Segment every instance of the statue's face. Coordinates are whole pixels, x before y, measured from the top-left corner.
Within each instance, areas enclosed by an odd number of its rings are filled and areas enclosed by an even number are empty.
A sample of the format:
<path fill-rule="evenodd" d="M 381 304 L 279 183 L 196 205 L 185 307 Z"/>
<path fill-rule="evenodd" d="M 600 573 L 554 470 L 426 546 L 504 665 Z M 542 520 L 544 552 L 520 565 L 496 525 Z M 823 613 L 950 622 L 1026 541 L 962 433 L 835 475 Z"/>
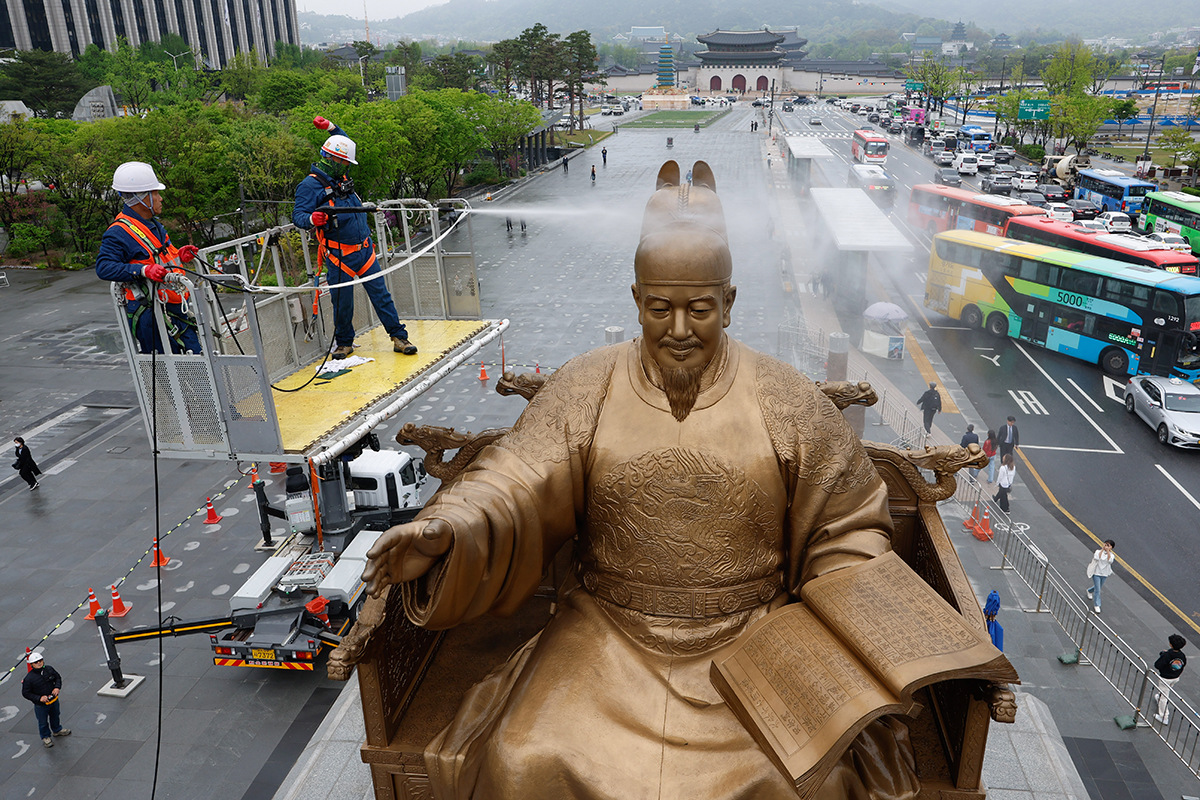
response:
<path fill-rule="evenodd" d="M 648 352 L 661 369 L 673 369 L 705 367 L 716 354 L 725 329 L 730 323 L 730 311 L 736 295 L 736 287 L 727 285 L 689 286 L 640 283 L 631 287 L 639 310 L 638 318 Z"/>

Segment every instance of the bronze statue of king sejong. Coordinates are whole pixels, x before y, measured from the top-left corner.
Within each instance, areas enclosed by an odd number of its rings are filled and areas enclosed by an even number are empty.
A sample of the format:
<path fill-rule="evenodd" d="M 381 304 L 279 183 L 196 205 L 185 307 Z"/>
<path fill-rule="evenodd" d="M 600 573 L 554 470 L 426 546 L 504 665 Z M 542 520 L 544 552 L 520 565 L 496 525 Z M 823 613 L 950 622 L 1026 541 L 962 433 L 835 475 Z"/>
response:
<path fill-rule="evenodd" d="M 443 485 L 414 522 L 391 529 L 372 549 L 365 577 L 376 596 L 388 584 L 400 584 L 407 615 L 418 625 L 442 630 L 486 614 L 511 614 L 533 594 L 548 563 L 565 543 L 574 541 L 576 569 L 545 628 L 467 694 L 452 723 L 427 746 L 425 758 L 435 797 L 517 800 L 579 798 L 794 798 L 796 790 L 733 715 L 710 682 L 710 669 L 749 624 L 796 597 L 806 580 L 878 556 L 890 549 L 891 524 L 884 482 L 835 404 L 795 369 L 726 336 L 736 295 L 723 215 L 712 171 L 703 161 L 693 165 L 693 183 L 681 182 L 678 164 L 667 162 L 646 209 L 632 289 L 643 334 L 632 341 L 587 352 L 569 362 L 539 390 L 509 433 L 484 449 L 462 473 Z M 906 726 L 885 716 L 860 733 L 824 784 L 819 798 L 911 799 L 920 791 Z"/>

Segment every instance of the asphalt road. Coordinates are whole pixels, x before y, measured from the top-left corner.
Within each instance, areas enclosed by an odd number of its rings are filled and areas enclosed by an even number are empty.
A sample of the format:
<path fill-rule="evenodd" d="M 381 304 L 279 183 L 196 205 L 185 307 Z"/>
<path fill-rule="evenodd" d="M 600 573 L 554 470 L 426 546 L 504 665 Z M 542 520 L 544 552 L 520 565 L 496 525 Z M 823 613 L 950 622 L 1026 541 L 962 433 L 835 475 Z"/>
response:
<path fill-rule="evenodd" d="M 1139 418 L 1126 413 L 1121 402 L 1125 380 L 1107 376 L 1099 367 L 1011 339 L 998 340 L 981 331 L 966 331 L 960 323 L 923 308 L 924 274 L 931 239 L 928 233 L 906 223 L 906 205 L 913 185 L 931 182 L 935 168 L 931 160 L 905 144 L 900 136 L 887 135 L 892 142 L 886 169 L 899 181 L 893 221 L 919 248 L 911 268 L 895 266 L 885 268 L 897 299 L 904 302 L 913 320 L 921 325 L 983 419 L 975 421 L 977 428 L 999 427 L 1010 414 L 1016 417 L 1026 463 L 1018 462 L 1018 472 L 1036 497 L 1085 542 L 1092 542 L 1081 526 L 1100 539 L 1113 538 L 1125 567 L 1141 577 L 1131 581 L 1168 616 L 1179 615 L 1200 626 L 1200 587 L 1193 579 L 1191 567 L 1200 553 L 1200 537 L 1195 533 L 1200 516 L 1200 454 L 1159 445 L 1152 430 Z M 835 154 L 835 162 L 824 171 L 836 186 L 850 163 L 849 134 L 863 119 L 823 103 L 776 115 L 791 132 L 820 136 Z M 964 187 L 979 189 L 981 176 L 964 176 Z M 809 125 L 812 116 L 821 116 L 822 126 Z M 1088 583 L 1079 564 L 1081 585 Z"/>

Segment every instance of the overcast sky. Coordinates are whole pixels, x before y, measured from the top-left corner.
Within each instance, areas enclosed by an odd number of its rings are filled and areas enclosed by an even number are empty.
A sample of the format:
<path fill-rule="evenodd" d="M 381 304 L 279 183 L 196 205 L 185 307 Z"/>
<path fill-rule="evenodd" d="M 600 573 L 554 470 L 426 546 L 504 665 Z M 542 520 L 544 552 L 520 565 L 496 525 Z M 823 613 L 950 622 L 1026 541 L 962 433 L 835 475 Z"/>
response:
<path fill-rule="evenodd" d="M 429 6 L 438 4 L 446 0 L 365 0 L 365 9 L 370 19 L 387 19 L 402 16 Z M 344 14 L 360 19 L 364 18 L 364 0 L 350 0 L 333 4 L 316 0 L 298 0 L 298 10 L 324 14 Z"/>

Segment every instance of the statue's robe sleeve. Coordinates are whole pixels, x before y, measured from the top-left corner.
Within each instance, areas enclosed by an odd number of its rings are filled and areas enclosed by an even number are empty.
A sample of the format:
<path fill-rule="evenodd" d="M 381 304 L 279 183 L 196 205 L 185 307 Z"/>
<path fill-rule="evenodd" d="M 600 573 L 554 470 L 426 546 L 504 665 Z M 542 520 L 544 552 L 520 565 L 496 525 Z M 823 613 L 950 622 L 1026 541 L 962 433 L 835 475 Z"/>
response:
<path fill-rule="evenodd" d="M 462 473 L 439 490 L 417 519 L 443 519 L 454 531 L 450 550 L 423 578 L 401 585 L 406 613 L 414 623 L 430 629 L 445 629 L 488 613 L 510 615 L 536 590 L 547 562 L 577 532 L 585 490 L 585 463 L 620 345 L 592 351 L 568 362 L 545 383 L 507 435 L 482 451 Z"/>
<path fill-rule="evenodd" d="M 786 521 L 785 588 L 797 598 L 802 584 L 811 578 L 873 558 L 891 549 L 892 524 L 887 504 L 887 489 L 860 441 L 839 409 L 808 379 L 787 364 L 758 353 L 756 376 L 759 405 L 787 485 L 789 506 Z"/>

